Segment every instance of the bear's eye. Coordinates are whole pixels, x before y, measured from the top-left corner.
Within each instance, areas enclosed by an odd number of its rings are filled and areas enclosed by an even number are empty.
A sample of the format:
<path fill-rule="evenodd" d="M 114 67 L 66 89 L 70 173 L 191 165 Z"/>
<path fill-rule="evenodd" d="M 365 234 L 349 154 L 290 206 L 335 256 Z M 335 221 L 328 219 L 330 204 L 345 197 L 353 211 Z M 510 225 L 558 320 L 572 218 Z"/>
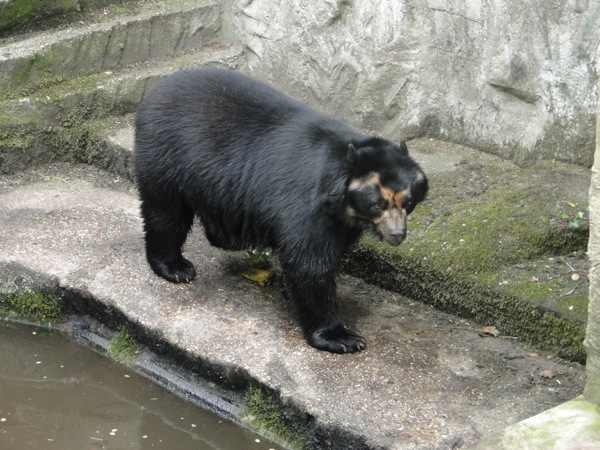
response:
<path fill-rule="evenodd" d="M 371 206 L 371 210 L 376 213 L 380 213 L 382 210 L 383 209 L 381 204 L 377 203 L 376 203 Z"/>

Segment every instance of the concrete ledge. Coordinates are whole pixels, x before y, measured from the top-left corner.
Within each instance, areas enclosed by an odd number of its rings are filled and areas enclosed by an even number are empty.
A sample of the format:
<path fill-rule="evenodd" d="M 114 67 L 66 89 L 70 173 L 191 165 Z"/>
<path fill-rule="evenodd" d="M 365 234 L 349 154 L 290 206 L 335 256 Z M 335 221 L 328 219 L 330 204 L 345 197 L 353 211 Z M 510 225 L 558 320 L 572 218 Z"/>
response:
<path fill-rule="evenodd" d="M 509 427 L 501 433 L 479 443 L 475 448 L 481 450 L 511 450 L 515 449 L 528 450 L 537 450 L 541 449 L 554 450 L 575 450 L 600 448 L 600 413 L 597 405 L 590 403 L 581 396 L 570 401 Z"/>

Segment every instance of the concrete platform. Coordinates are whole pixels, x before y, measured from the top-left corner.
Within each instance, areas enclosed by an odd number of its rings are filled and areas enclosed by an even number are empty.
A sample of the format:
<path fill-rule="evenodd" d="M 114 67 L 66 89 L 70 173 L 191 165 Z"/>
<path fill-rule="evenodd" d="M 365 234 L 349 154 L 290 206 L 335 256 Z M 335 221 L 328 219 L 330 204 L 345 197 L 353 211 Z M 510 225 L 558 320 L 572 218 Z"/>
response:
<path fill-rule="evenodd" d="M 247 399 L 233 418 L 268 433 L 290 436 L 286 431 L 301 430 L 290 444 L 297 448 L 335 448 L 438 449 L 468 447 L 502 429 L 573 398 L 583 391 L 584 369 L 576 363 L 566 363 L 513 339 L 483 337 L 482 325 L 460 319 L 344 274 L 339 280 L 340 306 L 348 324 L 366 337 L 369 349 L 355 355 L 334 355 L 315 350 L 305 343 L 291 307 L 282 297 L 276 283 L 262 288 L 241 275 L 248 267 L 243 254 L 222 252 L 208 245 L 200 228 L 194 229 L 184 252 L 197 266 L 199 278 L 190 285 L 173 285 L 153 275 L 143 255 L 141 222 L 134 187 L 120 177 L 83 166 L 56 165 L 0 179 L 0 296 L 28 292 L 55 292 L 63 301 L 63 313 L 90 316 L 114 329 L 126 326 L 148 350 L 171 358 L 171 367 L 194 367 L 193 375 Z M 283 421 L 273 429 L 256 410 L 248 410 L 248 398 L 259 391 Z"/>

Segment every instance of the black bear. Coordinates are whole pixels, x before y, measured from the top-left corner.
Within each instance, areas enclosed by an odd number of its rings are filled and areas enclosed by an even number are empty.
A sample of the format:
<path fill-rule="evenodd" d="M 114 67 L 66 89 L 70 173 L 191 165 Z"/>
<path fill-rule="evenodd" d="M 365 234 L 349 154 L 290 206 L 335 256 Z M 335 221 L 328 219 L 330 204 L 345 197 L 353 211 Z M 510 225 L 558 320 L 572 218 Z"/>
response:
<path fill-rule="evenodd" d="M 404 141 L 397 145 L 378 137 L 364 135 L 336 118 L 323 114 L 255 79 L 229 70 L 206 68 L 179 72 L 159 82 L 139 106 L 135 126 L 135 166 L 141 202 L 147 260 L 155 273 L 173 282 L 189 282 L 197 275 L 193 264 L 182 256 L 182 247 L 196 214 L 201 221 L 208 240 L 212 245 L 229 250 L 272 248 L 281 262 L 283 292 L 295 302 L 302 327 L 309 344 L 319 349 L 339 353 L 360 351 L 366 347 L 365 339 L 345 327 L 337 311 L 336 280 L 342 254 L 367 229 L 391 245 L 399 245 L 405 237 L 407 215 L 426 197 L 428 181 L 419 165 L 409 156 Z"/>

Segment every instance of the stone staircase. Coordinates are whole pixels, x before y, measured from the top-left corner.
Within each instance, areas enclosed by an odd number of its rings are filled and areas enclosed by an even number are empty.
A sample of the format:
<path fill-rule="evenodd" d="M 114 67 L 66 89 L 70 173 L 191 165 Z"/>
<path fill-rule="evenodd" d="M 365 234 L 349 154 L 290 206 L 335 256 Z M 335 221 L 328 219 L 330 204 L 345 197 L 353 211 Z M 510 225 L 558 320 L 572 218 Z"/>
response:
<path fill-rule="evenodd" d="M 131 128 L 131 116 L 140 100 L 157 80 L 177 70 L 205 65 L 215 65 L 238 69 L 243 63 L 243 51 L 240 45 L 224 41 L 221 36 L 221 3 L 212 1 L 189 2 L 177 0 L 156 2 L 119 8 L 107 13 L 100 11 L 84 24 L 36 33 L 16 38 L 11 37 L 0 43 L 0 168 L 3 173 L 10 173 L 34 165 L 58 160 L 89 163 L 127 177 L 131 175 L 128 150 L 113 143 L 128 135 Z"/>

